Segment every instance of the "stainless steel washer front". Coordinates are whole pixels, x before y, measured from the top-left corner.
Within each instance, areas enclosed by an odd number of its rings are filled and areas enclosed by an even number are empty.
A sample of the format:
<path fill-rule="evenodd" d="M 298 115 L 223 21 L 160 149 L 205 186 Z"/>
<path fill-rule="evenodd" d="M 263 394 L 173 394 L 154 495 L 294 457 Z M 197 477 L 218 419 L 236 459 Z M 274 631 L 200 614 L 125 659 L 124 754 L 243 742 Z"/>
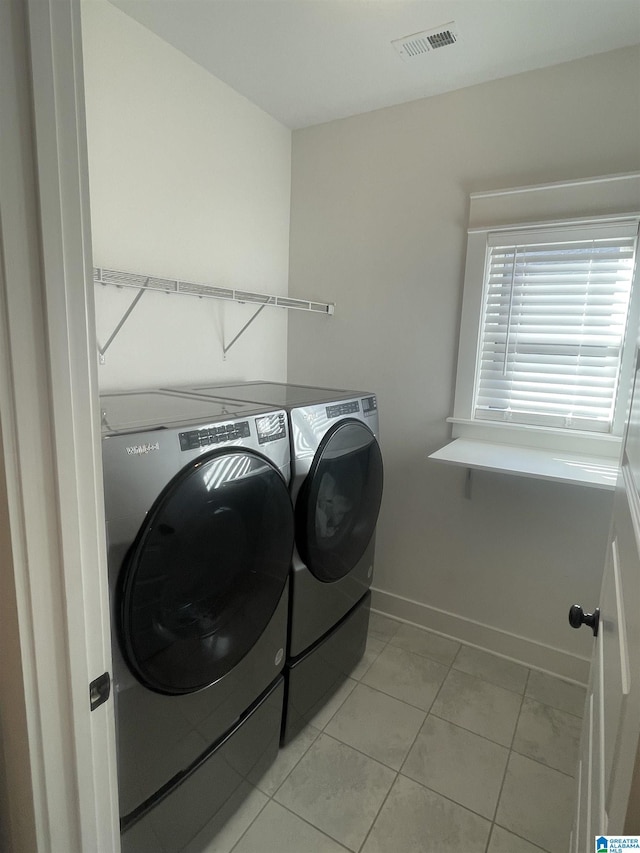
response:
<path fill-rule="evenodd" d="M 285 411 L 234 402 L 198 400 L 156 391 L 103 395 L 103 457 L 112 623 L 121 825 L 125 833 L 169 795 L 232 734 L 241 748 L 244 718 L 263 721 L 262 751 L 256 748 L 256 724 L 252 722 L 251 747 L 254 763 L 265 765 L 264 755 L 279 741 L 280 714 L 250 714 L 273 690 L 282 673 L 287 627 L 289 571 L 293 542 L 293 517 L 289 489 L 289 437 Z M 216 792 L 217 800 L 224 800 L 230 792 Z"/>

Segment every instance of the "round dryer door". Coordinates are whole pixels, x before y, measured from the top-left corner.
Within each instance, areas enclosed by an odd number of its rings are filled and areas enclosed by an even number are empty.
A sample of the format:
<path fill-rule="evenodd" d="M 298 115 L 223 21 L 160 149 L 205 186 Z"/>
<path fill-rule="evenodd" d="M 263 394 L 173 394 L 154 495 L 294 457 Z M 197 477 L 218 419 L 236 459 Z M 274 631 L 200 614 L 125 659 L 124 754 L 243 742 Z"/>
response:
<path fill-rule="evenodd" d="M 232 669 L 254 645 L 271 619 L 286 584 L 293 547 L 293 514 L 287 486 L 277 469 L 265 458 L 248 450 L 225 449 L 201 457 L 180 471 L 157 498 L 136 538 L 123 567 L 120 584 L 120 633 L 126 659 L 135 674 L 146 687 L 165 694 L 184 694 L 208 687 Z"/>
<path fill-rule="evenodd" d="M 379 445 L 373 433 L 360 421 L 348 419 L 338 423 L 326 434 L 317 451 L 309 473 L 303 484 L 296 502 L 296 543 L 300 554 L 308 569 L 321 581 L 333 582 L 347 575 L 362 557 L 374 533 L 382 497 L 383 477 L 383 464 Z"/>

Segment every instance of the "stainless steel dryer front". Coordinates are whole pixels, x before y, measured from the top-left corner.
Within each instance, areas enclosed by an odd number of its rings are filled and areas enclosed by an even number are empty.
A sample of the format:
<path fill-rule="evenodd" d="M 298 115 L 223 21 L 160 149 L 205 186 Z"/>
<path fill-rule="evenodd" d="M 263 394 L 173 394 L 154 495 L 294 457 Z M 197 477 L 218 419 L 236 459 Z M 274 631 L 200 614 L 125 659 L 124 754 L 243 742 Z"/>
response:
<path fill-rule="evenodd" d="M 292 472 L 291 491 L 295 513 L 296 543 L 293 558 L 288 658 L 286 672 L 289 682 L 282 741 L 286 742 L 308 721 L 347 676 L 363 655 L 367 632 L 375 545 L 375 531 L 383 488 L 383 463 L 378 441 L 379 430 L 376 394 L 269 382 L 252 382 L 235 385 L 190 387 L 188 392 L 281 407 L 287 411 L 290 419 Z"/>
<path fill-rule="evenodd" d="M 293 545 L 293 513 L 288 488 L 290 465 L 288 425 L 285 411 L 236 402 L 195 399 L 154 391 L 105 395 L 101 397 L 106 520 L 111 601 L 120 808 L 123 851 L 176 853 L 207 825 L 214 830 L 218 812 L 252 778 L 256 779 L 277 754 L 281 723 L 288 606 L 289 569 Z"/>

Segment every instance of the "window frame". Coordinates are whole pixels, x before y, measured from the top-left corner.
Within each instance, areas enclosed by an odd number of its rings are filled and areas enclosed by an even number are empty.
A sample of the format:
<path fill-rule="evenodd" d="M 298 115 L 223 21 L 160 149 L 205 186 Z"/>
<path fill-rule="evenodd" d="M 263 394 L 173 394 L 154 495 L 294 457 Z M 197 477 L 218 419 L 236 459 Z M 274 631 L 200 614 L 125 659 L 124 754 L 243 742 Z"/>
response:
<path fill-rule="evenodd" d="M 568 428 L 486 420 L 475 417 L 474 406 L 479 357 L 481 345 L 485 284 L 489 259 L 488 242 L 489 236 L 502 232 L 506 233 L 591 226 L 606 224 L 635 222 L 637 228 L 640 217 L 636 211 L 599 216 L 553 219 L 548 221 L 524 222 L 471 227 L 468 231 L 463 298 L 453 416 L 447 419 L 453 426 L 453 438 L 467 438 L 504 444 L 544 448 L 610 457 L 619 457 L 627 401 L 620 398 L 619 390 L 628 387 L 635 362 L 636 330 L 638 326 L 640 310 L 640 297 L 637 279 L 638 251 L 622 352 L 612 428 L 610 432 L 596 432 Z"/>

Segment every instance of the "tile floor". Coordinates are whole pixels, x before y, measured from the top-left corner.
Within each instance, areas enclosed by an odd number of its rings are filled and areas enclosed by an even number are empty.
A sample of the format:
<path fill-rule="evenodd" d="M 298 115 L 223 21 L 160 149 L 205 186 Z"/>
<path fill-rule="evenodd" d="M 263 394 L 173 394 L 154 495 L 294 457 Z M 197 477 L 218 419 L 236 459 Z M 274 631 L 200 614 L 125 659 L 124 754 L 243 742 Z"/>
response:
<path fill-rule="evenodd" d="M 366 655 L 348 681 L 296 739 L 286 748 L 205 853 L 471 853 L 567 853 L 573 812 L 574 786 L 584 689 L 383 616 L 372 614 Z"/>

